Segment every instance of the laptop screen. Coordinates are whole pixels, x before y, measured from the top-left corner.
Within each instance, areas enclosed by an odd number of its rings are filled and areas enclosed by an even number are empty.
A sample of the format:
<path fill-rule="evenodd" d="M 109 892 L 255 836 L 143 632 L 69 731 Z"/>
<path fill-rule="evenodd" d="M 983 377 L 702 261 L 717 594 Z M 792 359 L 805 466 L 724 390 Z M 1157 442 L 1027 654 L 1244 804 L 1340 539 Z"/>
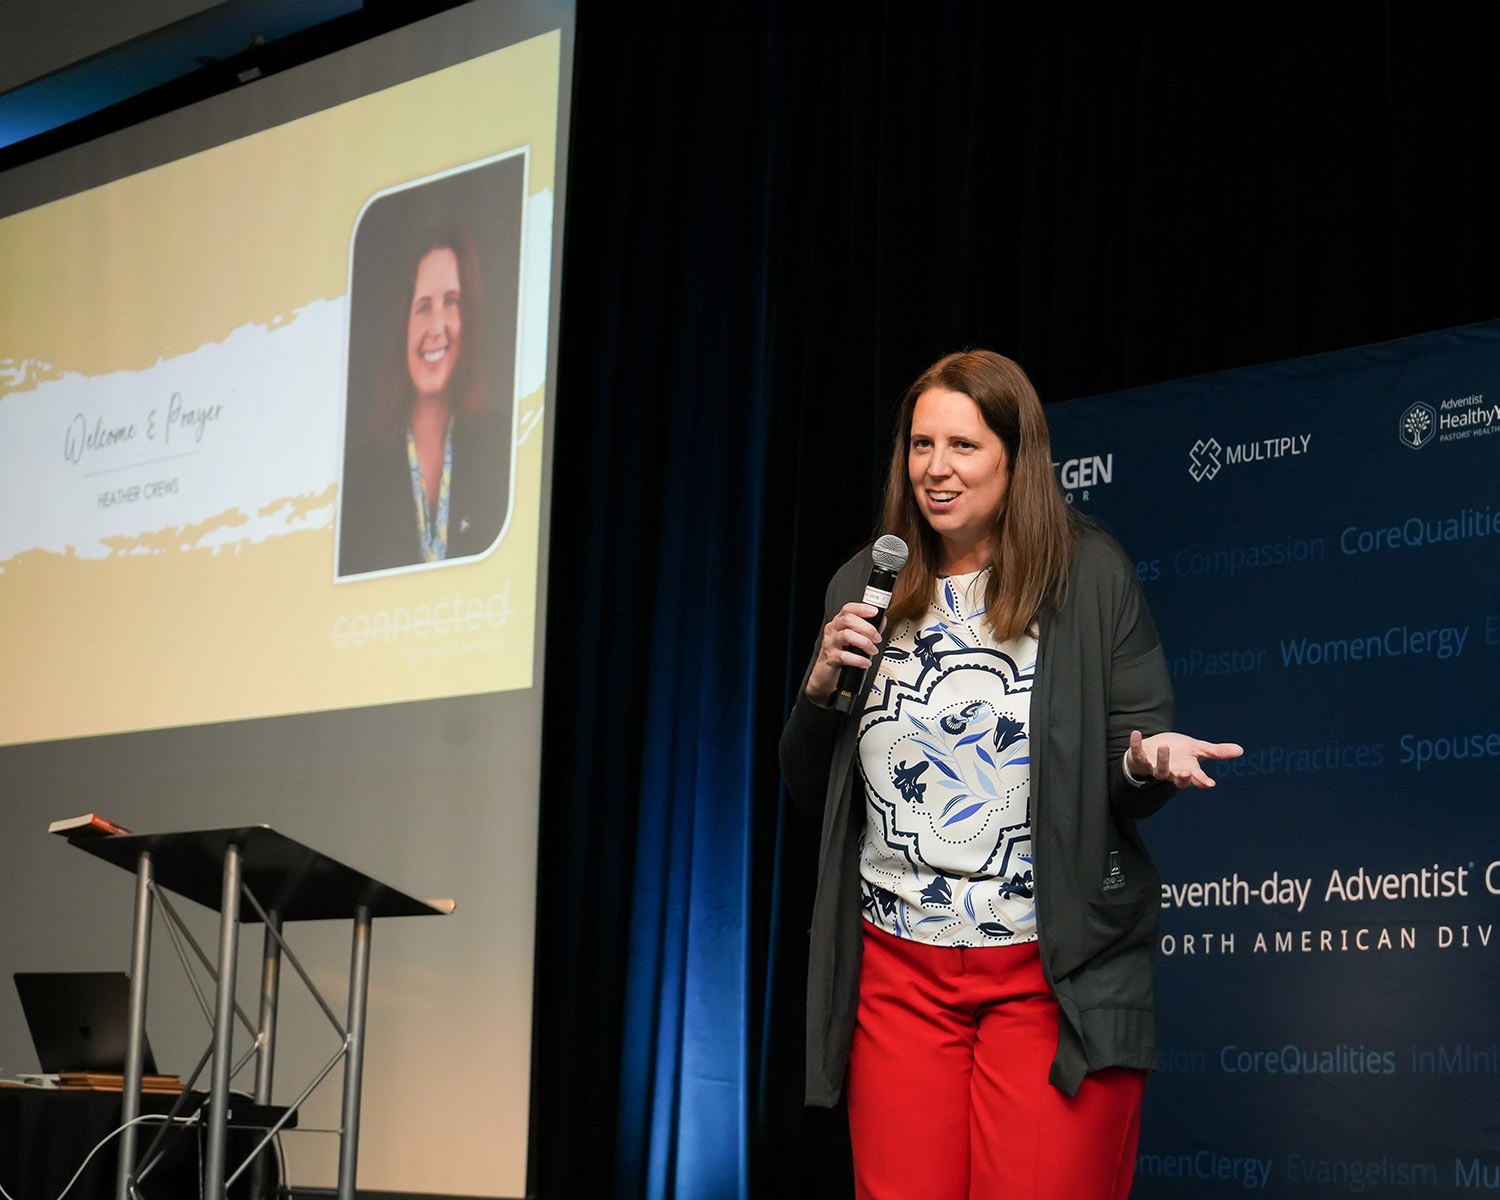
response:
<path fill-rule="evenodd" d="M 129 1031 L 129 978 L 124 972 L 17 972 L 14 976 L 20 1002 L 29 1027 L 42 1072 L 49 1074 L 70 1071 L 123 1074 Z M 143 1074 L 156 1074 L 156 1067 L 148 1040 L 143 1047 Z"/>

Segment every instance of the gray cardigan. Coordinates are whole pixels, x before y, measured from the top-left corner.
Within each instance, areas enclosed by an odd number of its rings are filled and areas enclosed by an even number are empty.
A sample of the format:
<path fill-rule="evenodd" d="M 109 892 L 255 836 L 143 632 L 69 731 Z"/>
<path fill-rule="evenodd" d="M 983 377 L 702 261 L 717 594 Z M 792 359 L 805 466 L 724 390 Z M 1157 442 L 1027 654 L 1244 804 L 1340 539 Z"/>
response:
<path fill-rule="evenodd" d="M 1160 896 L 1159 878 L 1135 822 L 1159 809 L 1177 790 L 1169 780 L 1131 786 L 1119 766 L 1133 728 L 1147 735 L 1172 728 L 1173 703 L 1166 661 L 1132 564 L 1112 538 L 1084 529 L 1073 557 L 1064 602 L 1039 614 L 1039 652 L 1031 702 L 1032 831 L 1039 943 L 1044 971 L 1061 1010 L 1059 1043 L 1050 1082 L 1072 1096 L 1087 1072 L 1114 1065 L 1153 1069 L 1157 1064 L 1152 975 Z M 822 822 L 808 980 L 806 1103 L 832 1107 L 842 1094 L 857 1005 L 862 921 L 858 857 L 866 809 L 855 764 L 857 719 L 810 702 L 804 692 L 822 630 L 780 742 L 780 761 L 794 804 Z M 871 570 L 868 548 L 840 567 L 825 593 L 824 623 L 861 592 Z"/>

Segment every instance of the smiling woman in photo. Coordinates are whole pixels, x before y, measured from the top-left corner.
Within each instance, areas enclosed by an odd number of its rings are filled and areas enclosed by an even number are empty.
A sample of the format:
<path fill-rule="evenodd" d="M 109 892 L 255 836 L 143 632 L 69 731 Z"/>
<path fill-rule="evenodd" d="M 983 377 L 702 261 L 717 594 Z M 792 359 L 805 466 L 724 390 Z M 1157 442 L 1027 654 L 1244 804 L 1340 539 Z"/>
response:
<path fill-rule="evenodd" d="M 378 383 L 362 440 L 346 459 L 341 508 L 338 574 L 346 575 L 447 561 L 483 553 L 495 542 L 506 504 L 495 463 L 502 435 L 487 414 L 483 347 L 485 323 L 483 286 L 474 246 L 462 228 L 450 226 L 415 241 L 390 303 L 390 323 Z"/>

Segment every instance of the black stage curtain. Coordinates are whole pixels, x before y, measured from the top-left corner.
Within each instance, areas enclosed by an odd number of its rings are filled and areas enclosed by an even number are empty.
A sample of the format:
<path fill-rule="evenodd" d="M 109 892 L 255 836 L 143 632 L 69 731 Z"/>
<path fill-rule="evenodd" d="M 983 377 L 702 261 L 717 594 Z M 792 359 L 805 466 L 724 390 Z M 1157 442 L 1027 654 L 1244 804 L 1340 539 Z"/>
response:
<path fill-rule="evenodd" d="M 802 984 L 817 831 L 786 807 L 775 762 L 776 736 L 814 635 L 826 576 L 872 529 L 899 391 L 937 355 L 968 345 L 998 349 L 1024 364 L 1047 402 L 1499 317 L 1500 9 L 1492 0 L 1239 6 L 1076 2 L 687 4 L 580 0 L 558 397 L 548 633 L 533 1177 L 539 1196 L 848 1195 L 847 1141 L 838 1116 L 801 1109 Z M 708 738 L 728 719 L 744 740 L 748 855 L 721 865 L 743 887 L 746 944 L 743 1146 L 718 1185 L 684 1175 L 677 1126 L 647 1118 L 664 1083 L 645 1066 L 659 1060 L 640 950 L 673 914 L 651 870 L 671 871 L 682 824 L 702 817 L 687 782 L 650 797 L 663 727 L 688 738 Z M 660 954 L 663 993 L 683 960 Z"/>

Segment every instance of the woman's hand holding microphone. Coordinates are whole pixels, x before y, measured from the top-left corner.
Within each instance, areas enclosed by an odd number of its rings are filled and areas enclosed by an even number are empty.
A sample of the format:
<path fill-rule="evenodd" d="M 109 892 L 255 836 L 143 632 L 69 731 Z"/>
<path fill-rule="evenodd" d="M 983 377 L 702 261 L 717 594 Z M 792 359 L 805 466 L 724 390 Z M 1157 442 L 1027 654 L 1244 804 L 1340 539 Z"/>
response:
<path fill-rule="evenodd" d="M 880 610 L 869 604 L 850 601 L 824 627 L 820 651 L 808 679 L 805 691 L 808 698 L 825 707 L 829 705 L 837 688 L 840 671 L 846 666 L 868 668 L 877 653 L 885 622 L 878 627 L 872 622 Z"/>

